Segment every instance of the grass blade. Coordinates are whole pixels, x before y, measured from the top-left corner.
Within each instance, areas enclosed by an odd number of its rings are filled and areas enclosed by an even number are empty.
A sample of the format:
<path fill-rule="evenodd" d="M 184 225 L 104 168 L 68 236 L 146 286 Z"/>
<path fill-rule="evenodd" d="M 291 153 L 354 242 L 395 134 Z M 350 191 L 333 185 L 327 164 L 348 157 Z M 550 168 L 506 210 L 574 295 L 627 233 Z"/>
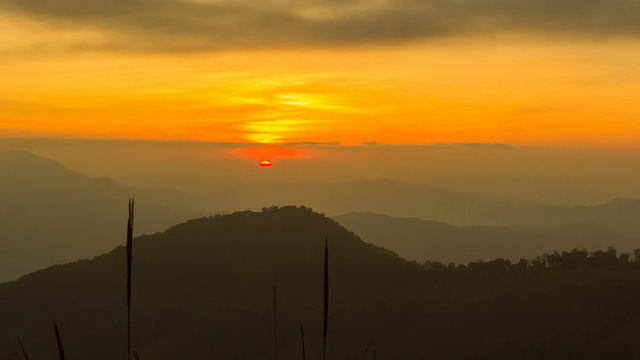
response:
<path fill-rule="evenodd" d="M 274 344 L 275 360 L 278 360 L 278 330 L 277 303 L 277 285 L 273 285 L 273 303 L 274 309 L 273 307 L 274 313 Z"/>
<path fill-rule="evenodd" d="M 65 355 L 63 343 L 61 339 L 59 330 L 58 325 L 56 320 L 54 320 L 53 324 L 56 337 L 59 355 L 59 359 L 61 360 L 65 360 Z"/>
<path fill-rule="evenodd" d="M 376 344 L 375 340 L 371 339 L 371 341 L 369 341 L 369 345 L 367 345 L 367 348 L 363 351 L 361 356 L 364 356 L 369 350 L 373 349 L 373 360 L 376 360 L 377 353 L 376 348 Z"/>
<path fill-rule="evenodd" d="M 128 360 L 131 360 L 131 312 L 132 274 L 133 239 L 134 211 L 134 207 L 135 203 L 132 197 L 129 201 L 129 211 L 127 227 L 127 240 L 126 244 L 127 250 L 127 356 Z"/>
<path fill-rule="evenodd" d="M 301 320 L 300 323 L 300 328 L 302 347 L 302 356 L 303 360 L 306 360 L 306 352 L 305 345 L 304 330 Z"/>
<path fill-rule="evenodd" d="M 376 360 L 377 355 L 376 346 L 376 342 L 372 339 L 369 343 L 368 345 L 362 353 L 361 356 L 363 356 L 371 349 L 373 349 L 373 359 Z"/>
<path fill-rule="evenodd" d="M 323 344 L 323 360 L 327 360 L 326 359 L 327 337 L 328 325 L 329 303 L 328 305 L 329 297 L 329 262 L 328 241 L 328 237 L 326 237 L 325 240 L 324 265 L 324 321 Z"/>
<path fill-rule="evenodd" d="M 26 359 L 24 360 L 29 360 L 29 357 L 22 342 L 20 338 L 18 340 L 23 356 Z"/>
<path fill-rule="evenodd" d="M 140 359 L 136 351 L 133 351 L 132 353 L 135 360 L 140 360 Z"/>

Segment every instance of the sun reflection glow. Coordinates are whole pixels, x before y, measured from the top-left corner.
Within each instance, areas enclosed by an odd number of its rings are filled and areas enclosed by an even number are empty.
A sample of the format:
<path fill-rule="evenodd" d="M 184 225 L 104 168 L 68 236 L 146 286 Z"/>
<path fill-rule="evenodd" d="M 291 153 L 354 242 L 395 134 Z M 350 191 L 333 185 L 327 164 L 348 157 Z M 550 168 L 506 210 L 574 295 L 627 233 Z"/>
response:
<path fill-rule="evenodd" d="M 285 105 L 298 106 L 307 106 L 311 104 L 311 103 L 310 99 L 303 97 L 305 96 L 297 95 L 280 95 L 276 96 L 281 100 L 281 103 Z"/>
<path fill-rule="evenodd" d="M 250 147 L 234 149 L 228 153 L 233 156 L 246 159 L 250 159 L 257 162 L 262 166 L 262 161 L 267 161 L 270 163 L 275 160 L 288 159 L 303 159 L 311 157 L 312 155 L 309 149 L 304 149 L 287 147 L 275 145 L 263 145 L 265 146 Z"/>
<path fill-rule="evenodd" d="M 280 120 L 262 120 L 250 122 L 244 125 L 244 128 L 250 132 L 247 136 L 247 138 L 254 142 L 263 143 L 275 143 L 283 141 L 286 138 L 293 133 L 300 130 L 300 128 L 306 124 L 306 121 L 294 119 L 282 119 Z"/>
<path fill-rule="evenodd" d="M 250 98 L 250 104 L 258 104 L 262 106 L 261 111 L 254 113 L 237 128 L 243 132 L 246 139 L 252 142 L 264 144 L 274 144 L 286 142 L 299 141 L 307 136 L 310 136 L 320 128 L 326 128 L 328 122 L 335 121 L 345 114 L 354 112 L 352 108 L 347 104 L 340 101 L 342 97 L 339 93 L 333 94 L 329 92 L 311 91 L 306 92 L 302 91 L 286 92 L 279 88 L 267 88 L 254 92 Z M 249 101 L 242 103 L 246 105 Z"/>

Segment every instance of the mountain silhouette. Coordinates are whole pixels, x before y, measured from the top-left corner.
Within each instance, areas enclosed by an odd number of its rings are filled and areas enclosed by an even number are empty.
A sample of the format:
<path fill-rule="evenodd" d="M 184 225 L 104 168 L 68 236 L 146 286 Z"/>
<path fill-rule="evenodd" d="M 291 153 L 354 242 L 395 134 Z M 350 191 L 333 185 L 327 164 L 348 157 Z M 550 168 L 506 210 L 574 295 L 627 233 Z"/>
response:
<path fill-rule="evenodd" d="M 592 221 L 586 222 L 559 224 L 542 224 L 499 226 L 455 226 L 435 221 L 431 221 L 414 218 L 400 218 L 370 213 L 350 213 L 334 217 L 337 221 L 360 236 L 366 241 L 394 251 L 404 258 L 422 263 L 429 260 L 447 263 L 451 262 L 464 264 L 474 261 L 501 258 L 517 261 L 521 258 L 532 258 L 543 253 L 550 253 L 554 251 L 569 251 L 573 249 L 603 249 L 612 246 L 621 251 L 630 251 L 640 247 L 640 240 L 619 235 Z"/>
<path fill-rule="evenodd" d="M 122 234 L 121 225 L 127 221 L 121 210 L 128 197 L 134 195 L 140 200 L 142 214 L 138 220 L 138 231 L 143 233 L 160 231 L 178 222 L 204 214 L 195 198 L 173 191 L 132 189 L 119 184 L 108 178 L 91 178 L 69 170 L 53 160 L 42 158 L 26 152 L 10 151 L 0 153 L 0 282 L 10 280 L 27 273 L 55 264 L 95 255 L 109 250 L 118 244 Z"/>
<path fill-rule="evenodd" d="M 107 251 L 117 244 L 122 231 L 119 226 L 126 220 L 120 209 L 130 195 L 136 195 L 141 215 L 136 222 L 136 233 L 154 233 L 186 219 L 211 214 L 213 209 L 230 211 L 240 208 L 259 209 L 262 204 L 304 204 L 329 214 L 342 214 L 354 211 L 384 213 L 394 216 L 433 219 L 456 225 L 488 225 L 495 226 L 518 225 L 514 228 L 505 228 L 490 236 L 488 228 L 475 228 L 473 233 L 483 233 L 486 238 L 510 238 L 510 231 L 525 239 L 532 232 L 531 241 L 520 241 L 525 247 L 500 254 L 511 257 L 564 248 L 534 246 L 548 237 L 549 245 L 555 243 L 554 234 L 563 234 L 558 241 L 594 248 L 600 243 L 593 236 L 609 237 L 609 244 L 626 250 L 624 237 L 640 238 L 640 201 L 631 199 L 617 199 L 601 205 L 564 207 L 552 206 L 532 206 L 508 200 L 474 195 L 433 186 L 380 180 L 317 184 L 262 184 L 258 186 L 216 189 L 208 196 L 192 196 L 171 190 L 143 190 L 126 187 L 108 178 L 91 178 L 69 170 L 54 161 L 23 152 L 0 152 L 0 267 L 0 282 L 14 279 L 26 273 L 52 265 L 91 256 Z M 521 224 L 560 224 L 546 229 L 534 229 Z M 398 245 L 411 239 L 408 233 L 406 238 L 387 247 L 405 253 Z M 444 256 L 452 261 L 467 261 L 468 257 Z M 429 256 L 439 254 L 435 249 L 428 249 Z M 495 252 L 485 251 L 482 256 L 492 257 Z M 581 239 L 568 239 L 572 233 Z M 366 234 L 366 228 L 356 232 Z M 367 235 L 374 242 L 380 241 Z M 616 233 L 607 235 L 606 230 Z M 598 224 L 576 224 L 594 222 Z"/>
<path fill-rule="evenodd" d="M 304 325 L 307 356 L 316 359 L 322 354 L 323 256 L 325 236 L 329 239 L 330 294 L 328 359 L 358 359 L 374 338 L 380 359 L 568 359 L 634 358 L 640 348 L 635 335 L 640 331 L 640 269 L 634 266 L 558 271 L 504 272 L 460 270 L 434 272 L 402 259 L 394 253 L 363 242 L 335 221 L 304 207 L 271 208 L 256 212 L 245 211 L 226 215 L 192 220 L 156 234 L 138 237 L 134 242 L 132 344 L 141 359 L 209 358 L 236 359 L 273 358 L 273 284 L 278 286 L 278 350 L 280 359 L 301 359 L 300 323 Z M 0 356 L 19 351 L 19 336 L 32 358 L 54 359 L 57 351 L 51 323 L 56 318 L 68 357 L 76 359 L 112 359 L 126 357 L 125 248 L 120 246 L 108 254 L 39 271 L 0 286 Z"/>
<path fill-rule="evenodd" d="M 135 240 L 133 285 L 134 343 L 139 354 L 147 358 L 162 359 L 219 355 L 225 358 L 256 358 L 272 352 L 272 284 L 278 284 L 284 358 L 299 353 L 298 322 L 302 321 L 307 328 L 309 349 L 318 350 L 322 316 L 323 256 L 324 240 L 328 236 L 331 255 L 331 286 L 334 296 L 331 308 L 333 347 L 337 351 L 355 354 L 376 334 L 365 330 L 388 315 L 383 309 L 388 302 L 401 301 L 412 278 L 404 279 L 404 274 L 421 274 L 420 266 L 401 260 L 395 253 L 364 243 L 333 220 L 304 208 L 287 207 L 266 209 L 261 213 L 243 212 L 189 221 L 158 234 L 141 236 Z M 0 285 L 1 316 L 4 326 L 0 330 L 1 350 L 10 351 L 14 337 L 20 335 L 25 343 L 32 344 L 33 357 L 46 358 L 54 350 L 48 334 L 49 320 L 56 318 L 66 339 L 69 358 L 113 359 L 126 353 L 124 340 L 125 248 L 119 247 L 110 253 L 91 259 L 49 268 L 23 277 L 17 281 Z M 366 312 L 353 308 L 358 303 Z"/>

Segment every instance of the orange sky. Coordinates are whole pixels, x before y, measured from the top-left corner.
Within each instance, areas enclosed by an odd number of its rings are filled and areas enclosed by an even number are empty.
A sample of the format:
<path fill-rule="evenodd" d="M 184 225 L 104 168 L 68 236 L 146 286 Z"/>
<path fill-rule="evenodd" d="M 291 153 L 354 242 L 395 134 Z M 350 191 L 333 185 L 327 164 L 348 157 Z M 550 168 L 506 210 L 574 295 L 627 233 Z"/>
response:
<path fill-rule="evenodd" d="M 400 45 L 336 48 L 258 49 L 163 53 L 51 50 L 51 41 L 99 39 L 100 33 L 85 29 L 64 29 L 43 35 L 41 25 L 12 20 L 1 27 L 0 44 L 0 137 L 50 137 L 173 140 L 275 144 L 306 142 L 337 142 L 350 145 L 371 142 L 401 144 L 449 143 L 495 143 L 600 147 L 636 147 L 640 142 L 640 63 L 640 40 L 618 39 L 598 41 L 546 41 L 524 36 L 490 38 L 472 41 L 419 41 Z"/>

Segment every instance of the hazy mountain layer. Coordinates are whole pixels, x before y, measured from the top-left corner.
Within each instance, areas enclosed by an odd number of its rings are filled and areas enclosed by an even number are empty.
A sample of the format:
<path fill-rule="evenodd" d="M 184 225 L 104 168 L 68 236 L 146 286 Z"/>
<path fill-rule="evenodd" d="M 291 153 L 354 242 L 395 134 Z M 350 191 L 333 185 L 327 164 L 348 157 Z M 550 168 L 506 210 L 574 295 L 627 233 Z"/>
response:
<path fill-rule="evenodd" d="M 301 183 L 265 183 L 258 186 L 235 185 L 228 188 L 221 187 L 207 197 L 196 197 L 169 190 L 143 190 L 127 188 L 107 178 L 90 178 L 64 168 L 56 162 L 22 152 L 2 152 L 0 156 L 0 282 L 13 279 L 28 272 L 54 264 L 95 255 L 108 250 L 122 240 L 125 217 L 122 209 L 129 196 L 135 195 L 138 202 L 137 233 L 153 233 L 188 218 L 212 213 L 211 209 L 231 211 L 241 208 L 259 209 L 263 206 L 301 204 L 329 214 L 337 214 L 355 211 L 369 211 L 397 216 L 433 219 L 457 225 L 473 224 L 500 225 L 543 223 L 565 224 L 578 222 L 593 221 L 621 235 L 640 238 L 640 201 L 619 199 L 597 206 L 555 207 L 534 207 L 503 199 L 490 198 L 422 184 L 401 183 L 383 180 L 317 184 Z M 588 231 L 583 237 L 577 229 L 575 234 L 590 240 L 567 239 L 567 242 L 590 247 L 595 235 L 604 231 L 597 228 L 593 234 Z M 523 247 L 505 254 L 509 256 L 533 254 L 556 247 Z M 559 230 L 568 236 L 575 233 L 559 228 L 541 232 L 541 237 Z M 618 236 L 611 234 L 612 246 L 625 241 Z M 454 261 L 470 259 L 460 255 L 444 256 Z M 493 251 L 488 251 L 482 256 L 493 257 Z M 535 244 L 546 241 L 536 237 Z"/>
<path fill-rule="evenodd" d="M 197 199 L 177 192 L 165 190 L 140 190 L 128 188 L 106 178 L 90 178 L 69 170 L 54 161 L 42 158 L 23 152 L 1 152 L 0 157 L 0 282 L 10 280 L 32 271 L 56 264 L 96 255 L 111 249 L 125 237 L 126 215 L 123 211 L 126 206 L 127 198 L 135 195 L 139 204 L 139 215 L 136 220 L 138 233 L 151 233 L 163 230 L 175 223 L 203 213 Z"/>
<path fill-rule="evenodd" d="M 489 225 L 560 224 L 593 221 L 615 232 L 625 236 L 640 238 L 640 200 L 626 199 L 617 199 L 600 205 L 584 206 L 536 206 L 510 200 L 471 194 L 424 184 L 406 183 L 383 180 L 372 180 L 340 183 L 267 183 L 250 186 L 238 186 L 216 192 L 213 196 L 217 203 L 231 209 L 247 208 L 256 209 L 266 205 L 274 205 L 303 204 L 330 215 L 339 215 L 351 212 L 373 212 L 398 217 L 415 217 L 425 219 L 432 219 L 454 225 Z"/>
<path fill-rule="evenodd" d="M 398 218 L 370 213 L 351 213 L 334 217 L 337 221 L 360 236 L 363 240 L 394 251 L 404 258 L 421 262 L 432 260 L 446 263 L 452 262 L 465 264 L 472 261 L 500 258 L 507 258 L 515 262 L 522 258 L 531 258 L 541 254 L 576 249 L 605 249 L 611 245 L 622 251 L 629 251 L 640 247 L 640 239 L 633 239 L 619 235 L 594 222 L 507 226 L 454 226 L 443 223 L 413 218 Z"/>

